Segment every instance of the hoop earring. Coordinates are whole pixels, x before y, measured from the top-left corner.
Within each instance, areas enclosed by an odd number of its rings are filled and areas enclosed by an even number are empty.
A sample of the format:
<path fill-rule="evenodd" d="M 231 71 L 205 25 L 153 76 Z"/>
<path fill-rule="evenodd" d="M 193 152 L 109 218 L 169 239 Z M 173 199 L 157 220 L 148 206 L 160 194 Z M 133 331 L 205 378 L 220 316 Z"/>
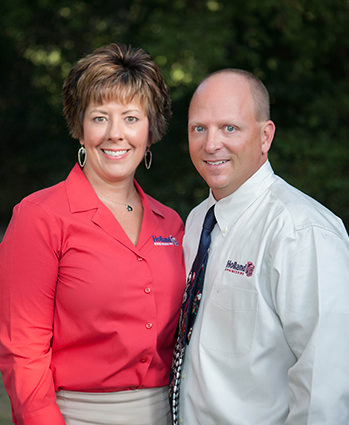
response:
<path fill-rule="evenodd" d="M 84 167 L 86 163 L 87 157 L 86 149 L 85 149 L 84 145 L 81 145 L 80 149 L 78 151 L 78 162 L 81 168 L 83 168 Z"/>
<path fill-rule="evenodd" d="M 149 147 L 147 147 L 145 152 L 144 159 L 145 166 L 147 170 L 149 170 L 151 166 L 152 162 L 152 153 Z"/>

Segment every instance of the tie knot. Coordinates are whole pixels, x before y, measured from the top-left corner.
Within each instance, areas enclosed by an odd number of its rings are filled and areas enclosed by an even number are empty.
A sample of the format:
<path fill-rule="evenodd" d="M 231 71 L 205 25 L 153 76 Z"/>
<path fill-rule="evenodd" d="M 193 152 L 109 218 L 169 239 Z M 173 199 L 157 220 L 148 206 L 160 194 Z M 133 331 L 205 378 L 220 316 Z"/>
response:
<path fill-rule="evenodd" d="M 214 205 L 212 205 L 207 212 L 204 220 L 203 227 L 204 228 L 210 233 L 215 225 L 216 223 L 216 219 L 214 213 Z"/>

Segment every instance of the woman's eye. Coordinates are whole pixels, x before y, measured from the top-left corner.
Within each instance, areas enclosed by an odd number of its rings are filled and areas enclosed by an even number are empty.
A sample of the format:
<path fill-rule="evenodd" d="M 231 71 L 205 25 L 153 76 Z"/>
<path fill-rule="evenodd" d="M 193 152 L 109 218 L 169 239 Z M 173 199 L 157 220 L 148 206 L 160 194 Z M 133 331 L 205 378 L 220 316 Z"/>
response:
<path fill-rule="evenodd" d="M 105 122 L 106 118 L 101 116 L 99 116 L 94 118 L 93 117 L 93 121 L 98 122 L 96 123 L 100 123 Z"/>
<path fill-rule="evenodd" d="M 129 123 L 134 123 L 139 120 L 137 119 L 139 118 L 137 118 L 133 116 L 128 116 L 130 117 L 126 117 L 126 121 Z"/>
<path fill-rule="evenodd" d="M 225 128 L 228 133 L 231 133 L 235 131 L 235 127 L 231 125 L 226 125 Z"/>

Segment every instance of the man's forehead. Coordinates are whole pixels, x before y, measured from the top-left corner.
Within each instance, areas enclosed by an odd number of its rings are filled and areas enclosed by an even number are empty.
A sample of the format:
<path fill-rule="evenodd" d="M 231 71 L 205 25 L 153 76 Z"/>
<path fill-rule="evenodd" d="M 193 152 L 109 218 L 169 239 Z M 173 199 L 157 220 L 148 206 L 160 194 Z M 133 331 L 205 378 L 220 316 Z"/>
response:
<path fill-rule="evenodd" d="M 240 116 L 254 114 L 254 104 L 250 94 L 243 91 L 235 92 L 234 91 L 228 92 L 223 90 L 219 91 L 214 91 L 205 94 L 204 90 L 193 98 L 189 108 L 189 112 L 188 116 L 189 120 L 213 119 L 225 121 L 231 119 L 235 119 Z"/>
<path fill-rule="evenodd" d="M 194 94 L 203 92 L 212 88 L 218 89 L 221 87 L 225 89 L 249 88 L 249 83 L 246 77 L 240 74 L 235 73 L 231 71 L 224 71 L 214 74 L 208 77 L 199 85 Z"/>
<path fill-rule="evenodd" d="M 226 73 L 222 74 L 214 75 L 205 81 L 197 88 L 191 100 L 189 110 L 193 107 L 201 106 L 205 104 L 219 105 L 219 104 L 223 103 L 227 105 L 231 102 L 236 102 L 240 101 L 245 102 L 251 98 L 251 94 L 248 82 L 245 78 L 238 75 Z"/>

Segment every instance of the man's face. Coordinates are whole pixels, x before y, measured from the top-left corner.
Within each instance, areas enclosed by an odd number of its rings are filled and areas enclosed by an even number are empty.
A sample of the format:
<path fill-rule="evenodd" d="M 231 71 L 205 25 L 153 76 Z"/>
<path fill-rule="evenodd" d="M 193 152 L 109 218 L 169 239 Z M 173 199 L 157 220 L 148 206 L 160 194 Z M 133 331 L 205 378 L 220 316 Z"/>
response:
<path fill-rule="evenodd" d="M 189 119 L 188 126 L 190 155 L 194 166 L 210 187 L 217 201 L 229 195 L 242 185 L 246 180 L 254 174 L 267 159 L 267 153 L 270 147 L 274 133 L 274 124 L 270 121 L 256 122 L 255 108 L 248 83 L 244 77 L 230 73 L 221 73 L 211 77 L 200 86 L 194 95 L 189 110 Z"/>

